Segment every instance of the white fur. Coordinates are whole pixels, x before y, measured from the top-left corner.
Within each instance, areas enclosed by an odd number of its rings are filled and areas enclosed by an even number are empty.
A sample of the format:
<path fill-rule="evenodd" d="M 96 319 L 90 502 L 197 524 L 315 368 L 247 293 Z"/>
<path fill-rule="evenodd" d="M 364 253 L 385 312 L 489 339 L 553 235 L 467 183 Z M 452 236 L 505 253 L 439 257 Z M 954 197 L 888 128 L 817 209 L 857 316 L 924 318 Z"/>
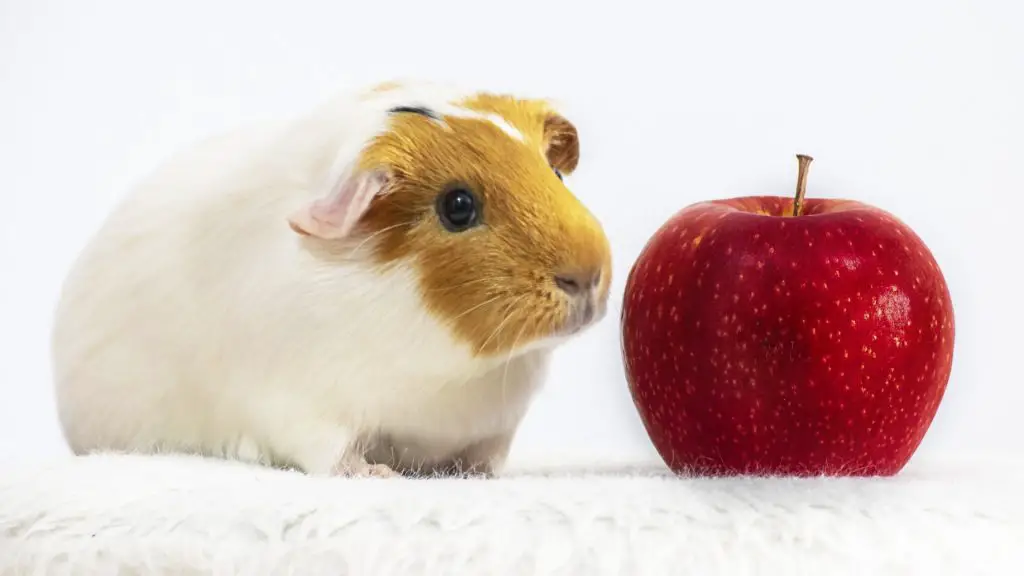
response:
<path fill-rule="evenodd" d="M 521 131 L 508 122 L 505 118 L 500 115 L 492 113 L 484 113 L 453 105 L 438 108 L 438 113 L 444 116 L 478 120 L 492 123 L 513 139 L 519 142 L 525 142 L 525 137 Z"/>
<path fill-rule="evenodd" d="M 287 225 L 288 214 L 335 189 L 365 144 L 385 127 L 388 107 L 413 104 L 445 108 L 459 93 L 439 86 L 418 84 L 372 95 L 346 95 L 287 125 L 262 127 L 211 139 L 171 159 L 124 200 L 79 258 L 67 280 L 57 314 L 53 342 L 58 410 L 68 441 L 75 450 L 187 450 L 252 461 L 296 464 L 313 473 L 329 473 L 365 446 L 401 451 L 411 460 L 437 461 L 480 441 L 472 457 L 499 468 L 513 434 L 544 374 L 550 348 L 526 351 L 499 361 L 476 358 L 450 335 L 448 328 L 423 310 L 411 267 L 401 265 L 387 272 L 367 267 L 356 244 L 346 262 L 327 261 L 302 248 L 300 237 Z"/>
<path fill-rule="evenodd" d="M 387 108 L 402 104 L 424 106 L 442 115 L 441 124 L 447 127 L 442 117 L 452 117 L 491 122 L 511 138 L 519 142 L 525 142 L 525 135 L 500 115 L 487 112 L 481 112 L 464 107 L 455 102 L 469 95 L 470 90 L 453 83 L 449 84 L 421 82 L 414 82 L 403 85 L 403 89 L 383 92 L 374 97 L 382 107 Z"/>
<path fill-rule="evenodd" d="M 503 117 L 497 114 L 490 113 L 483 116 L 496 125 L 512 138 L 520 142 L 525 142 L 525 137 L 518 129 L 513 126 Z"/>
<path fill-rule="evenodd" d="M 0 574 L 286 575 L 431 575 L 826 576 L 1011 576 L 1024 575 L 1024 470 L 999 460 L 914 462 L 902 476 L 890 479 L 758 479 L 687 480 L 669 477 L 657 468 L 508 471 L 504 478 L 489 481 L 319 478 L 234 464 L 182 458 L 95 456 L 0 473 Z"/>

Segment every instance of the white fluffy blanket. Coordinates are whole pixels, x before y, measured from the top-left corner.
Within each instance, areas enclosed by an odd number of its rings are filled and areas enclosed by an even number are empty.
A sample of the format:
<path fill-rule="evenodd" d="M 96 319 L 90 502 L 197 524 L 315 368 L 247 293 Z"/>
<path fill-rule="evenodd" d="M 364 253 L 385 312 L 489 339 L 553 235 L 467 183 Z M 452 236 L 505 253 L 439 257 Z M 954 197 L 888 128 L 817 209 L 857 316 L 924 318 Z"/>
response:
<path fill-rule="evenodd" d="M 519 472 L 497 480 L 331 479 L 183 457 L 98 456 L 70 459 L 4 476 L 0 483 L 0 573 L 318 575 L 462 574 L 699 575 L 864 575 L 1024 574 L 1024 469 L 914 465 L 894 479 L 678 479 L 659 470 Z"/>

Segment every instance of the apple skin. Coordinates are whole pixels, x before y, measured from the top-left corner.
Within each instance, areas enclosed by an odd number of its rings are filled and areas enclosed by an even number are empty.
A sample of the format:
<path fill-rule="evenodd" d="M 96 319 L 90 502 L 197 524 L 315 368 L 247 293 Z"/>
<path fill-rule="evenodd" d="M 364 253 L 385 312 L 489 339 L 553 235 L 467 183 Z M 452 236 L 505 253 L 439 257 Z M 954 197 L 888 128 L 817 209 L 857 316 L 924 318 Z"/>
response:
<path fill-rule="evenodd" d="M 920 238 L 894 215 L 860 202 L 807 198 L 801 217 L 790 217 L 794 200 L 767 195 L 701 202 L 680 210 L 654 234 L 633 265 L 627 279 L 621 321 L 622 346 L 629 389 L 652 444 L 673 472 L 692 475 L 889 476 L 900 472 L 916 450 L 935 416 L 950 377 L 954 340 L 954 317 L 950 295 L 940 268 Z"/>

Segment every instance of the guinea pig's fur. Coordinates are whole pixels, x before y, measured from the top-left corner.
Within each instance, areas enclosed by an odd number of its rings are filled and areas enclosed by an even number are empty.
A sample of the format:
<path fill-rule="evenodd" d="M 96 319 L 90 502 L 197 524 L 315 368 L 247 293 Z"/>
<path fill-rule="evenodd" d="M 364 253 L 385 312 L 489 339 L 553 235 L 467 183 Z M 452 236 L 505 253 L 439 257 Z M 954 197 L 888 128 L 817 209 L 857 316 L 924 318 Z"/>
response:
<path fill-rule="evenodd" d="M 59 417 L 72 451 L 186 452 L 299 469 L 311 474 L 389 474 L 397 472 L 500 471 L 519 423 L 544 376 L 552 349 L 604 316 L 611 271 L 610 250 L 601 225 L 561 181 L 576 168 L 580 148 L 575 126 L 545 101 L 461 90 L 425 83 L 388 83 L 367 91 L 344 94 L 294 121 L 211 138 L 170 159 L 122 201 L 79 257 L 65 283 L 56 316 L 53 350 Z M 471 191 L 478 202 L 479 225 L 455 232 L 441 224 L 439 198 L 456 187 Z"/>

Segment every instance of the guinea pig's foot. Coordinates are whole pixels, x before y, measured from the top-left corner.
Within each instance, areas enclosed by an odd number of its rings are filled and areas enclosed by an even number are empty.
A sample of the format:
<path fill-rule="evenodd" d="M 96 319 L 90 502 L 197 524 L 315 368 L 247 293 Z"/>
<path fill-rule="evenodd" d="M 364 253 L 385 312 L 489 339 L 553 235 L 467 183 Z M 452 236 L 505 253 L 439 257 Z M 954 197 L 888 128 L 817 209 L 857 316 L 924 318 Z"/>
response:
<path fill-rule="evenodd" d="M 359 478 L 387 478 L 396 477 L 400 475 L 387 465 L 377 463 L 371 464 L 361 459 L 359 461 L 343 463 L 336 472 L 336 476 Z"/>
<path fill-rule="evenodd" d="M 367 464 L 360 473 L 359 476 L 367 477 L 386 478 L 396 477 L 400 475 L 386 464 Z"/>

